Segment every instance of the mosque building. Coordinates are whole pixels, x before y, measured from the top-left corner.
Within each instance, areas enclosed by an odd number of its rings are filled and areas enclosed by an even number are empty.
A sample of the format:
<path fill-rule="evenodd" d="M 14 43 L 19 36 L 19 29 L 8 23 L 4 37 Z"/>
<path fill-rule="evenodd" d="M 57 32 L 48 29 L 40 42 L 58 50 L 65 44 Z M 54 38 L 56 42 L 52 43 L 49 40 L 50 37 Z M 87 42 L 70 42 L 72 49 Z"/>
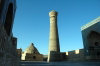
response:
<path fill-rule="evenodd" d="M 21 60 L 26 61 L 42 61 L 43 59 L 43 55 L 39 53 L 39 52 L 36 47 L 35 47 L 33 43 L 32 42 L 28 48 L 26 48 L 26 49 L 22 54 Z"/>

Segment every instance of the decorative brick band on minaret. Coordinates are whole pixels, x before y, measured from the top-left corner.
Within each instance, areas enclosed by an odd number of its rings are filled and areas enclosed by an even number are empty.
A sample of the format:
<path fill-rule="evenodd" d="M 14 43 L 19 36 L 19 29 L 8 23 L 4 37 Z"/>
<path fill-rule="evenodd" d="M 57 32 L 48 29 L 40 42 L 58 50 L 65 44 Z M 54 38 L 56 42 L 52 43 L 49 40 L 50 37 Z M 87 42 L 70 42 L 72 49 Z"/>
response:
<path fill-rule="evenodd" d="M 58 33 L 57 22 L 57 12 L 53 10 L 49 13 L 50 19 L 50 31 L 49 44 L 49 49 L 48 58 L 48 62 L 60 61 L 61 57 L 60 59 L 60 52 L 59 39 Z"/>

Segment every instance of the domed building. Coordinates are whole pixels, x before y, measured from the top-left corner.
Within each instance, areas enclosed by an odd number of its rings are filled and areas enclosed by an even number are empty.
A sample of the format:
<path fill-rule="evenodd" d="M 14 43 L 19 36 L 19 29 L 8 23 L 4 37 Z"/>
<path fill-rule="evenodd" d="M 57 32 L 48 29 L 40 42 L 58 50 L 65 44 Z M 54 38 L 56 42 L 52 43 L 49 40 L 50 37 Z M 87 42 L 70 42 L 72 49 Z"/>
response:
<path fill-rule="evenodd" d="M 36 47 L 35 47 L 33 43 L 32 42 L 28 48 L 26 48 L 26 49 L 22 54 L 21 60 L 30 61 L 43 61 L 43 55 L 39 53 L 39 52 Z"/>

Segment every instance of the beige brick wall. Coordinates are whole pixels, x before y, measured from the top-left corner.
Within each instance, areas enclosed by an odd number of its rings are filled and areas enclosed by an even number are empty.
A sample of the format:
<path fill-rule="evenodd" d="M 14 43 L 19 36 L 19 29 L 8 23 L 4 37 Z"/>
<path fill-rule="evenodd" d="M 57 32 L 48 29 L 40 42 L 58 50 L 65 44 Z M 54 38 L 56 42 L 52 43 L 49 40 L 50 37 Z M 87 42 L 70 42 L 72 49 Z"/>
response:
<path fill-rule="evenodd" d="M 25 60 L 26 61 L 43 61 L 43 55 L 41 54 L 32 54 L 26 53 Z"/>
<path fill-rule="evenodd" d="M 75 50 L 67 52 L 66 58 L 67 56 L 66 60 L 71 61 L 81 61 L 85 60 L 84 51 L 84 49 L 78 49 L 80 50 Z"/>

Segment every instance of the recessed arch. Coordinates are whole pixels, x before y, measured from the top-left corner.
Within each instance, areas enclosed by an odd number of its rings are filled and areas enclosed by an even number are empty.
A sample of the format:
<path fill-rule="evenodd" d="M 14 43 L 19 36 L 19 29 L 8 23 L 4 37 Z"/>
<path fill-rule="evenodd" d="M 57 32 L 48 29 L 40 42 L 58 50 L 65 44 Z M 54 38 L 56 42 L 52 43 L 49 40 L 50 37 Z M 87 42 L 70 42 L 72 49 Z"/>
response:
<path fill-rule="evenodd" d="M 95 35 L 100 35 L 100 33 L 99 33 L 95 31 L 91 31 L 88 35 L 87 38 L 90 38 L 94 36 L 94 35 L 97 36 Z"/>
<path fill-rule="evenodd" d="M 87 37 L 89 45 L 88 43 L 88 46 L 100 46 L 100 33 L 99 33 L 95 31 L 91 31 L 88 35 Z"/>
<path fill-rule="evenodd" d="M 100 33 L 95 31 L 91 31 L 88 35 L 87 37 L 88 41 L 88 46 L 87 44 L 89 51 L 89 55 L 90 53 L 91 57 L 99 57 L 100 55 Z"/>
<path fill-rule="evenodd" d="M 6 16 L 6 21 L 5 19 L 4 27 L 8 36 L 10 36 L 11 31 L 12 29 L 13 17 L 13 5 L 14 4 L 10 3 L 8 9 Z"/>

